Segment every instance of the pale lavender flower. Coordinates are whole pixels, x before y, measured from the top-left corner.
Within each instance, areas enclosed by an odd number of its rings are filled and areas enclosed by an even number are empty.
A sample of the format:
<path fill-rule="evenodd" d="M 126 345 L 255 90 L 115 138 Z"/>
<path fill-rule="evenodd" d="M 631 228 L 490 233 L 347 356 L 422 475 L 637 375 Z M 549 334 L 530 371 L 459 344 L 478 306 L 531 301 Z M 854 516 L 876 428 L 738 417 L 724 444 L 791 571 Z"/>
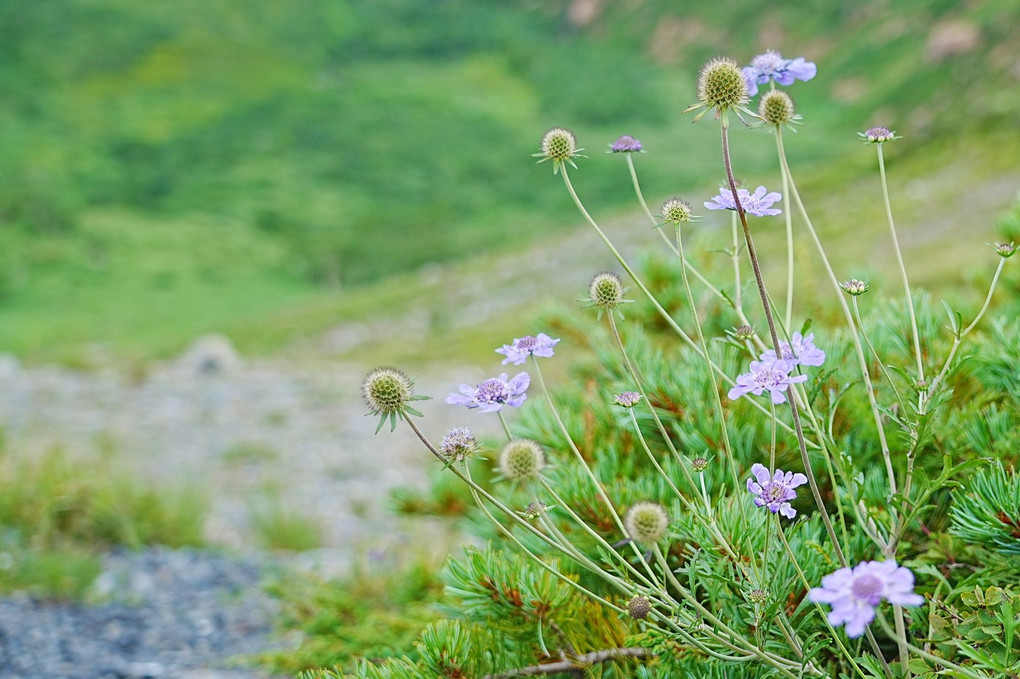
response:
<path fill-rule="evenodd" d="M 756 96 L 759 85 L 765 85 L 772 79 L 778 84 L 785 86 L 793 84 L 796 80 L 807 81 L 815 77 L 817 73 L 817 66 L 812 62 L 807 62 L 802 56 L 792 60 L 784 59 L 778 51 L 770 50 L 753 58 L 750 66 L 742 69 L 748 88 L 750 96 Z"/>
<path fill-rule="evenodd" d="M 642 146 L 640 141 L 628 135 L 623 135 L 612 144 L 610 146 L 611 150 L 610 153 L 643 152 Z"/>
<path fill-rule="evenodd" d="M 737 189 L 738 196 L 745 213 L 761 217 L 781 214 L 781 209 L 770 207 L 782 198 L 781 194 L 774 192 L 769 193 L 764 186 L 759 186 L 752 195 L 744 188 Z M 733 197 L 732 192 L 729 188 L 720 188 L 720 194 L 714 197 L 711 202 L 705 202 L 704 207 L 713 210 L 720 210 L 724 209 L 737 210 Z"/>
<path fill-rule="evenodd" d="M 795 517 L 796 511 L 790 504 L 790 500 L 796 499 L 797 494 L 793 489 L 808 482 L 807 477 L 803 473 L 784 472 L 778 469 L 772 475 L 763 464 L 757 463 L 752 466 L 751 471 L 754 477 L 747 480 L 747 490 L 756 496 L 754 500 L 756 507 L 767 507 L 770 511 L 791 519 Z"/>
<path fill-rule="evenodd" d="M 807 380 L 807 375 L 789 376 L 793 366 L 786 361 L 772 359 L 761 361 L 752 361 L 750 365 L 750 372 L 741 375 L 736 378 L 736 384 L 728 393 L 728 398 L 734 400 L 749 393 L 760 395 L 767 389 L 770 393 L 772 403 L 779 404 L 786 402 L 785 391 L 789 385 Z"/>
<path fill-rule="evenodd" d="M 800 332 L 794 332 L 791 337 L 791 344 L 780 339 L 780 346 L 782 354 L 781 358 L 792 366 L 800 365 L 817 367 L 823 364 L 826 356 L 824 351 L 816 347 L 813 342 L 814 334 L 810 333 L 804 337 Z M 774 360 L 777 354 L 773 349 L 762 353 L 760 357 L 762 361 Z"/>
<path fill-rule="evenodd" d="M 502 364 L 512 363 L 516 365 L 521 365 L 532 355 L 539 357 L 553 357 L 553 347 L 561 340 L 552 338 L 544 333 L 540 333 L 536 336 L 530 336 L 514 339 L 513 344 L 504 346 L 494 351 L 506 356 Z"/>
<path fill-rule="evenodd" d="M 508 380 L 507 374 L 502 374 L 498 377 L 487 379 L 476 387 L 466 384 L 460 384 L 460 394 L 451 393 L 447 398 L 445 402 L 455 405 L 463 405 L 469 408 L 478 408 L 480 412 L 498 412 L 504 405 L 516 407 L 521 405 L 527 397 L 526 392 L 530 383 L 530 376 L 525 371 Z"/>
<path fill-rule="evenodd" d="M 883 599 L 902 606 L 921 606 L 925 598 L 913 592 L 914 575 L 908 568 L 898 566 L 894 560 L 861 562 L 853 568 L 842 568 L 822 578 L 822 587 L 810 589 L 808 599 L 815 603 L 825 603 L 833 607 L 827 619 L 834 626 L 846 623 L 846 634 L 855 639 L 863 634 L 868 624 L 874 620 L 877 607 Z"/>
<path fill-rule="evenodd" d="M 617 395 L 614 402 L 619 405 L 625 408 L 633 408 L 640 400 L 642 398 L 640 393 L 632 391 L 626 391 Z"/>

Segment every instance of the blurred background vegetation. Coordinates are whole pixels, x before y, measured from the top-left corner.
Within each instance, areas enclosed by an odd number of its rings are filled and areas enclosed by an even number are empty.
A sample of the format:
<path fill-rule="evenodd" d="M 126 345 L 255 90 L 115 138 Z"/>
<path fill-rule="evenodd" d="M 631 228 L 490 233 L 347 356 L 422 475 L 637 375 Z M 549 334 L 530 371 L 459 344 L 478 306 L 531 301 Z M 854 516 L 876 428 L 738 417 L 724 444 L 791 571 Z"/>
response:
<path fill-rule="evenodd" d="M 907 136 L 894 159 L 917 168 L 947 167 L 961 196 L 1007 168 L 1016 176 L 1020 146 L 1015 133 L 1020 55 L 1020 5 L 1010 0 L 895 2 L 708 3 L 567 1 L 239 0 L 142 3 L 131 0 L 0 1 L 0 348 L 30 361 L 77 361 L 85 344 L 100 342 L 116 355 L 144 359 L 170 355 L 199 333 L 226 330 L 245 351 L 269 350 L 382 303 L 378 282 L 438 262 L 528 246 L 544 235 L 576 226 L 576 213 L 548 172 L 530 157 L 546 127 L 573 127 L 593 161 L 582 166 L 583 191 L 609 212 L 632 208 L 632 193 L 619 164 L 595 158 L 621 133 L 637 135 L 651 152 L 640 159 L 644 181 L 655 195 L 708 187 L 719 168 L 716 135 L 682 120 L 678 112 L 693 100 L 696 72 L 705 59 L 724 52 L 743 63 L 768 47 L 818 62 L 819 77 L 790 90 L 808 124 L 788 150 L 813 196 L 828 198 L 832 189 L 874 169 L 873 153 L 860 153 L 855 132 L 881 122 Z M 744 131 L 735 152 L 742 173 L 775 177 L 773 146 L 766 135 Z M 828 209 L 853 213 L 854 196 L 828 199 Z M 946 218 L 944 203 L 924 206 Z"/>

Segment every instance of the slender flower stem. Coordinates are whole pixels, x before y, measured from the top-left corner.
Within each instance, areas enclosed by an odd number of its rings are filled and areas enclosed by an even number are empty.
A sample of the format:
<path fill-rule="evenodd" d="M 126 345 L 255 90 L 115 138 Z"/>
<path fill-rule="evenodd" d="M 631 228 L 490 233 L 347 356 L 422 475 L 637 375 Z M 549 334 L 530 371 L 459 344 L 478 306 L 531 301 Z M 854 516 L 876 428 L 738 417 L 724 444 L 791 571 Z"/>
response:
<path fill-rule="evenodd" d="M 832 638 L 844 656 L 855 670 L 863 679 L 867 679 L 862 669 L 858 666 L 853 655 L 849 652 L 836 630 L 828 621 L 828 617 L 819 603 L 815 603 L 814 606 L 819 615 L 823 618 Z M 809 591 L 813 587 L 805 575 L 786 537 L 781 525 L 777 528 L 779 536 L 784 546 L 791 563 L 793 564 L 804 587 Z M 880 654 L 879 657 L 886 671 L 886 675 L 891 677 L 891 671 Z"/>
<path fill-rule="evenodd" d="M 785 173 L 781 172 L 783 192 L 783 202 L 787 241 L 787 284 L 786 305 L 785 324 L 786 328 L 792 328 L 792 323 L 794 288 L 794 246 L 792 220 L 792 213 L 790 205 L 788 179 Z M 776 125 L 776 135 L 780 134 L 780 126 Z"/>
<path fill-rule="evenodd" d="M 740 240 L 737 215 L 735 213 L 731 215 L 731 229 L 733 242 L 732 253 L 732 261 L 734 273 L 734 303 L 742 318 L 743 319 L 742 300 L 742 289 L 740 259 L 740 254 L 742 247 Z M 746 320 L 743 320 L 745 324 L 750 325 Z"/>
<path fill-rule="evenodd" d="M 594 486 L 601 500 L 608 510 L 619 530 L 624 533 L 623 524 L 616 510 L 601 484 L 573 441 L 562 420 L 547 388 L 537 358 L 532 354 L 532 359 L 542 392 L 558 426 L 569 447 Z"/>
<path fill-rule="evenodd" d="M 776 137 L 778 154 L 784 175 L 788 178 L 790 191 L 819 253 L 820 257 L 837 297 L 853 342 L 864 382 L 877 432 L 890 486 L 890 496 L 897 494 L 897 483 L 891 460 L 891 455 L 884 429 L 882 419 L 863 348 L 860 342 L 850 310 L 844 298 L 844 293 L 834 273 L 826 253 L 799 194 L 786 157 L 781 131 L 778 129 Z"/>
<path fill-rule="evenodd" d="M 633 186 L 637 197 L 645 213 L 648 217 L 653 227 L 658 227 L 659 224 L 650 210 L 641 190 L 631 153 L 626 153 L 628 166 Z M 716 288 L 694 267 L 690 264 L 690 270 L 693 275 L 721 299 L 725 302 L 729 303 L 725 296 Z M 676 250 L 669 238 L 661 229 L 656 228 L 662 238 L 670 249 L 676 254 Z"/>
<path fill-rule="evenodd" d="M 708 345 L 700 321 L 695 300 L 689 282 L 680 225 L 676 224 L 676 242 L 681 272 L 681 276 L 688 302 L 694 321 L 700 346 L 708 366 L 708 375 L 711 381 L 711 388 L 714 409 L 720 425 L 723 447 L 732 476 L 734 491 L 739 487 L 737 464 L 730 442 L 726 418 L 714 373 L 711 368 L 711 360 Z"/>
<path fill-rule="evenodd" d="M 893 391 L 896 398 L 902 408 L 905 404 L 893 379 L 878 353 L 875 349 L 868 336 L 860 313 L 857 296 L 852 296 L 851 301 L 854 315 L 861 334 L 871 354 L 874 358 Z"/>
<path fill-rule="evenodd" d="M 769 328 L 773 346 L 778 353 L 780 344 L 758 260 L 744 210 L 739 198 L 731 164 L 728 139 L 728 122 L 725 113 L 721 120 L 722 152 L 727 178 L 742 227 L 747 248 L 763 308 Z M 793 388 L 789 386 L 787 390 L 789 404 L 803 464 L 815 502 L 841 565 L 847 567 L 847 562 L 834 530 L 823 501 L 809 459 Z"/>
<path fill-rule="evenodd" d="M 920 342 L 915 313 L 907 275 L 897 236 L 891 208 L 887 182 L 882 143 L 876 144 L 884 203 L 889 228 L 895 252 L 901 275 L 911 327 L 917 371 L 919 380 L 924 380 L 924 372 Z"/>
<path fill-rule="evenodd" d="M 507 422 L 501 410 L 495 412 L 509 441 L 513 441 L 514 438 L 509 427 Z"/>
<path fill-rule="evenodd" d="M 612 334 L 623 357 L 625 365 L 645 403 L 648 407 L 664 441 L 671 453 L 677 461 L 687 481 L 692 489 L 696 489 L 695 482 L 682 458 L 673 443 L 669 433 L 659 417 L 644 388 L 642 379 L 636 370 L 627 352 L 614 317 L 611 313 L 607 315 Z"/>
<path fill-rule="evenodd" d="M 968 668 L 927 652 L 911 644 L 904 639 L 903 641 L 906 648 L 917 655 L 926 659 L 962 676 L 972 679 L 990 679 L 987 675 L 978 673 Z M 896 637 L 896 633 L 894 633 L 883 616 L 879 613 L 877 619 L 880 625 L 886 633 L 890 636 Z"/>
<path fill-rule="evenodd" d="M 687 345 L 700 355 L 703 355 L 700 348 L 660 304 L 633 270 L 591 216 L 577 195 L 569 178 L 566 165 L 562 165 L 560 173 L 570 196 L 585 219 L 601 238 L 610 251 L 660 315 Z M 735 384 L 734 380 L 721 369 L 718 365 L 708 359 L 713 370 L 729 385 Z M 763 414 L 767 414 L 767 410 L 759 403 L 752 401 L 752 406 L 760 410 Z M 793 429 L 784 423 L 783 428 L 792 433 Z M 819 448 L 815 442 L 809 442 L 812 447 Z"/>

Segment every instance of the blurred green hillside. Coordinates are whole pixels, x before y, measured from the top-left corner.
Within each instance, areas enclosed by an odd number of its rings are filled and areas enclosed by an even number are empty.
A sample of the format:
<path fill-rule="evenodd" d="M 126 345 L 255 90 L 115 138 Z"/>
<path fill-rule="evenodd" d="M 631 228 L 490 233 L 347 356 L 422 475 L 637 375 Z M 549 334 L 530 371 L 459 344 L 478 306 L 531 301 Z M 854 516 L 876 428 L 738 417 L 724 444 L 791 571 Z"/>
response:
<path fill-rule="evenodd" d="M 425 264 L 524 245 L 551 231 L 574 227 L 576 214 L 545 166 L 530 157 L 547 127 L 570 126 L 593 157 L 623 132 L 639 137 L 651 152 L 639 158 L 650 197 L 710 185 L 720 174 L 716 135 L 681 119 L 678 112 L 693 101 L 697 69 L 709 57 L 727 53 L 743 63 L 768 47 L 818 62 L 818 78 L 790 89 L 808 124 L 789 148 L 794 163 L 814 170 L 818 193 L 872 168 L 873 157 L 857 153 L 856 131 L 875 123 L 887 124 L 912 140 L 900 155 L 942 163 L 961 144 L 1017 166 L 1017 140 L 1003 144 L 1003 131 L 1016 120 L 1020 51 L 1020 5 L 1012 0 L 912 2 L 683 3 L 654 0 L 634 2 L 495 0 L 234 0 L 152 3 L 133 0 L 0 0 L 0 348 L 34 360 L 71 360 L 84 343 L 103 342 L 118 354 L 147 357 L 169 354 L 197 333 L 244 325 L 285 308 L 320 308 L 323 299 Z M 631 208 L 632 191 L 618 162 L 588 162 L 577 177 L 603 210 Z M 764 134 L 741 131 L 735 161 L 745 175 L 774 170 L 773 144 Z M 958 182 L 973 181 L 962 167 Z"/>

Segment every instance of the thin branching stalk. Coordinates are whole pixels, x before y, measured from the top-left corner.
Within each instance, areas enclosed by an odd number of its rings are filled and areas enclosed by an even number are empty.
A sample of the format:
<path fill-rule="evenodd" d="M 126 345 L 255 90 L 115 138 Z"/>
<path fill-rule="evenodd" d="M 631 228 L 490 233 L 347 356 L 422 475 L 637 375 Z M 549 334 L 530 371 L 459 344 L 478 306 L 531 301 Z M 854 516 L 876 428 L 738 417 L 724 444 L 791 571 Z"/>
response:
<path fill-rule="evenodd" d="M 788 163 L 780 129 L 776 133 L 777 148 L 783 173 L 788 179 L 790 191 L 813 240 L 843 313 L 847 326 L 851 330 L 851 335 L 875 424 L 886 469 L 890 490 L 890 497 L 897 494 L 897 484 L 895 472 L 892 465 L 890 450 L 885 433 L 881 414 L 871 379 L 867 361 L 857 333 L 852 315 L 844 297 L 844 293 L 834 273 L 826 253 L 801 198 Z"/>
<path fill-rule="evenodd" d="M 659 303 L 608 238 L 591 216 L 580 200 L 570 181 L 565 164 L 560 171 L 569 194 L 584 218 L 597 233 L 623 268 L 643 293 L 659 314 L 687 345 L 697 353 L 703 355 L 700 348 Z M 726 382 L 732 386 L 735 382 L 716 363 L 711 362 L 712 369 Z M 752 401 L 752 406 L 758 408 L 763 414 L 767 414 L 767 410 L 760 404 Z M 783 428 L 792 433 L 793 429 L 784 423 Z M 810 442 L 811 447 L 819 448 L 818 444 Z"/>
<path fill-rule="evenodd" d="M 708 374 L 710 378 L 715 414 L 719 421 L 724 451 L 727 457 L 727 462 L 731 472 L 734 490 L 739 487 L 737 468 L 737 462 L 731 446 L 725 414 L 714 373 L 711 368 L 712 363 L 708 346 L 700 321 L 695 300 L 689 282 L 680 225 L 676 224 L 676 242 L 683 285 L 694 321 L 700 346 L 708 366 Z"/>
<path fill-rule="evenodd" d="M 783 211 L 785 219 L 787 246 L 787 280 L 785 326 L 788 328 L 792 327 L 794 288 L 794 244 L 792 218 L 792 212 L 790 208 L 788 179 L 785 173 L 781 172 L 782 186 Z M 778 124 L 775 128 L 777 136 L 781 132 Z"/>
<path fill-rule="evenodd" d="M 541 390 L 559 428 L 570 449 L 596 489 L 598 494 L 620 531 L 624 532 L 622 521 L 602 485 L 573 441 L 562 420 L 547 388 L 537 358 L 532 354 L 532 359 L 539 382 Z"/>
<path fill-rule="evenodd" d="M 909 282 L 897 237 L 888 190 L 882 143 L 877 143 L 876 146 L 880 172 L 882 190 L 886 215 L 892 241 L 902 280 L 910 322 L 917 370 L 919 380 L 924 380 L 924 372 L 920 340 Z"/>

